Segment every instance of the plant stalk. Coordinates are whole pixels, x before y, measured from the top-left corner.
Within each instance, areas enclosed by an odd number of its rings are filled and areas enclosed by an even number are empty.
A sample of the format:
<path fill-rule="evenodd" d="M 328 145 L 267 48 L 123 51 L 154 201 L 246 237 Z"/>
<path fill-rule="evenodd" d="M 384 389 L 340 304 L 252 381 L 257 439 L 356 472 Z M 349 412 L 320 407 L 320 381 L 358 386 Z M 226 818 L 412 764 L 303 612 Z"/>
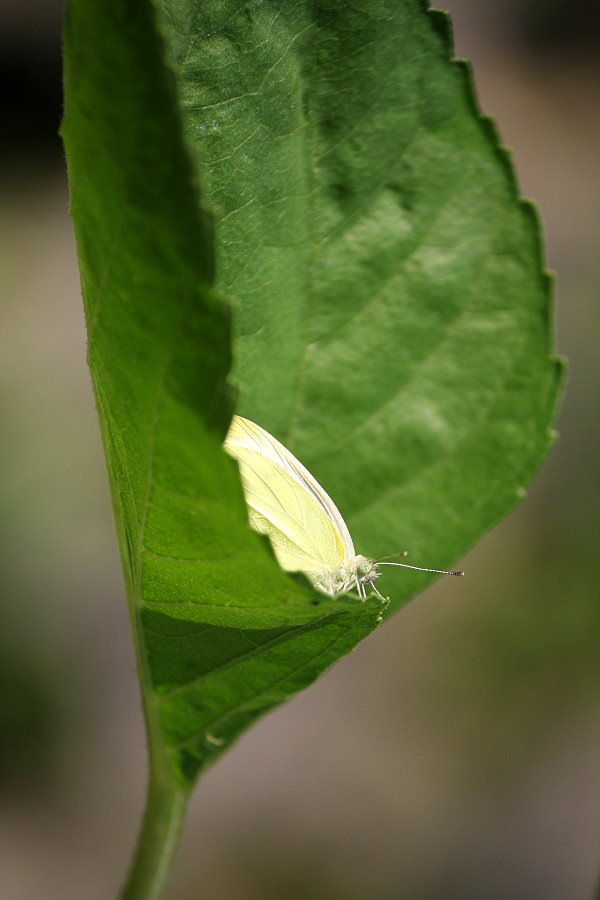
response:
<path fill-rule="evenodd" d="M 151 763 L 146 807 L 136 848 L 127 879 L 120 896 L 120 900 L 159 900 L 172 864 L 186 812 L 189 793 L 171 780 L 159 776 L 155 766 Z"/>

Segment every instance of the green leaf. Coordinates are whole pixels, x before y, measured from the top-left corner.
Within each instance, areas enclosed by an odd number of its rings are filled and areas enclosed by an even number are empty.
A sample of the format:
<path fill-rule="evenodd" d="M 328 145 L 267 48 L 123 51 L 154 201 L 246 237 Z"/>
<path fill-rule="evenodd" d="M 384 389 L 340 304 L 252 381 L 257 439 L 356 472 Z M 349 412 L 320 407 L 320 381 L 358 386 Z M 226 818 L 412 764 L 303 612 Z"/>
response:
<path fill-rule="evenodd" d="M 358 551 L 375 558 L 409 548 L 413 564 L 438 567 L 450 564 L 514 504 L 549 447 L 562 367 L 551 356 L 549 281 L 543 269 L 538 225 L 532 207 L 520 201 L 510 163 L 490 123 L 478 115 L 467 67 L 451 61 L 447 19 L 415 0 L 319 4 L 286 0 L 163 0 L 156 13 L 150 0 L 70 0 L 65 27 L 65 142 L 89 339 L 88 349 L 114 500 L 150 743 L 150 798 L 138 856 L 125 897 L 158 897 L 190 786 L 200 771 L 258 716 L 304 686 L 378 625 L 383 604 L 373 599 L 327 598 L 279 569 L 267 544 L 249 529 L 236 466 L 221 450 L 237 394 L 236 409 L 276 435 L 312 470 L 346 516 Z M 428 582 L 429 575 L 389 569 L 381 585 L 397 606 Z"/>
<path fill-rule="evenodd" d="M 551 284 L 544 270 L 538 222 L 532 206 L 520 200 L 508 152 L 501 147 L 492 123 L 478 113 L 468 65 L 451 60 L 449 18 L 441 12 L 429 13 L 419 0 L 344 3 L 252 2 L 163 0 L 161 20 L 179 87 L 188 138 L 196 150 L 205 193 L 217 219 L 217 288 L 234 302 L 234 375 L 239 388 L 238 412 L 266 427 L 299 457 L 334 499 L 347 521 L 358 551 L 375 559 L 408 548 L 412 564 L 439 568 L 449 566 L 517 503 L 549 447 L 563 366 L 551 357 Z M 395 608 L 433 577 L 389 568 L 379 584 Z"/>
<path fill-rule="evenodd" d="M 306 685 L 378 624 L 382 603 L 327 599 L 280 570 L 265 542 L 250 530 L 236 466 L 221 447 L 233 410 L 226 379 L 230 363 L 230 316 L 212 290 L 212 227 L 200 204 L 196 175 L 183 141 L 174 81 L 164 64 L 150 6 L 144 2 L 78 0 L 69 7 L 66 25 L 65 118 L 63 127 L 89 337 L 88 352 L 107 455 L 139 661 L 151 749 L 166 774 L 183 788 L 255 718 Z"/>

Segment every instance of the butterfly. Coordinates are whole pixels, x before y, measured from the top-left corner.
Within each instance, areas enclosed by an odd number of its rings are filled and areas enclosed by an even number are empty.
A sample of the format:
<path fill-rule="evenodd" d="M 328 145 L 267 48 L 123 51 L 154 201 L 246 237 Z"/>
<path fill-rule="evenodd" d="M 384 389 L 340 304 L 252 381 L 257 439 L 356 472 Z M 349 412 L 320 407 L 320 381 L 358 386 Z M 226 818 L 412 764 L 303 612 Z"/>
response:
<path fill-rule="evenodd" d="M 279 564 L 285 571 L 305 573 L 316 588 L 331 596 L 356 589 L 358 597 L 365 600 L 367 584 L 380 598 L 385 600 L 373 582 L 382 574 L 378 567 L 386 565 L 399 566 L 422 571 L 461 576 L 461 571 L 449 572 L 390 562 L 379 562 L 356 553 L 350 534 L 342 516 L 331 498 L 311 474 L 288 449 L 260 426 L 240 416 L 234 416 L 224 443 L 224 450 L 238 462 L 251 526 L 258 532 L 268 536 Z"/>

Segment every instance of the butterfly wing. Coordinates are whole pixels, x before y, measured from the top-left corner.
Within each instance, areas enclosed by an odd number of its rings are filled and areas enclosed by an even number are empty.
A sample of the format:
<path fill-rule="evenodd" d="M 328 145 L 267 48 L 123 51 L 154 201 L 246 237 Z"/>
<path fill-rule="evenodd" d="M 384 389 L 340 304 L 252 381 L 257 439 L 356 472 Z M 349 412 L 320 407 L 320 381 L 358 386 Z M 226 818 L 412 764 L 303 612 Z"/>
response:
<path fill-rule="evenodd" d="M 342 541 L 345 560 L 353 559 L 355 555 L 353 543 L 344 519 L 331 498 L 312 475 L 288 449 L 265 430 L 249 420 L 239 416 L 234 416 L 225 443 L 225 448 L 242 447 L 253 450 L 263 455 L 280 467 L 308 493 L 332 522 Z"/>
<path fill-rule="evenodd" d="M 334 508 L 333 504 L 315 480 L 286 448 L 255 424 L 235 416 L 224 445 L 227 452 L 238 461 L 251 523 L 256 530 L 269 536 L 276 556 L 282 568 L 288 571 L 302 571 L 315 578 L 325 572 L 336 573 L 346 560 L 346 548 L 343 534 L 320 496 L 320 491 Z M 337 515 L 347 535 L 347 529 L 337 509 Z"/>

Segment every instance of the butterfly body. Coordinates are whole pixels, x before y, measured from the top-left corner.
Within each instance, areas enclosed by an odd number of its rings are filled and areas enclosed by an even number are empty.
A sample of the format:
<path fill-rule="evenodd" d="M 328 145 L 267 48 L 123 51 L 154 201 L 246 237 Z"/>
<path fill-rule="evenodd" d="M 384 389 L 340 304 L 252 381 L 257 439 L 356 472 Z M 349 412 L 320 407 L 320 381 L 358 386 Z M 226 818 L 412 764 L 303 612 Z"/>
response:
<path fill-rule="evenodd" d="M 223 449 L 238 462 L 251 525 L 256 531 L 269 537 L 277 560 L 285 571 L 305 573 L 316 587 L 332 596 L 355 589 L 361 598 L 366 598 L 366 584 L 379 593 L 373 582 L 380 574 L 378 565 L 403 565 L 394 563 L 380 563 L 356 553 L 347 527 L 339 511 L 325 490 L 291 452 L 264 429 L 247 419 L 234 415 Z"/>

